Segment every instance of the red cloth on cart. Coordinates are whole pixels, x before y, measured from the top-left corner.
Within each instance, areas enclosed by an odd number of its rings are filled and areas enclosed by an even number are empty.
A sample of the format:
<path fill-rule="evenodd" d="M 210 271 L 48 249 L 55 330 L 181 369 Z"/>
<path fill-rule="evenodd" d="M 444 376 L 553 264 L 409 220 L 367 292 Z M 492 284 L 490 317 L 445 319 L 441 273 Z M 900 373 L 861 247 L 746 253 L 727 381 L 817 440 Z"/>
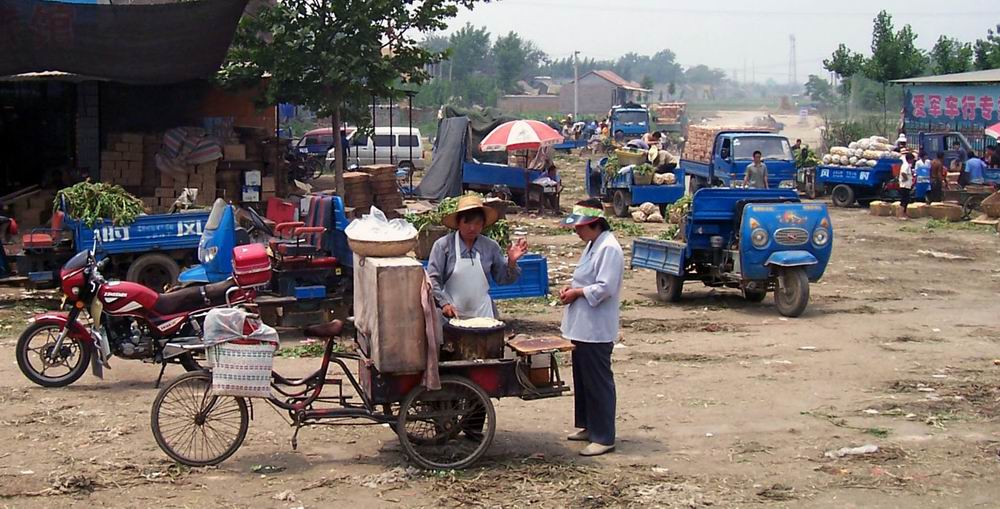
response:
<path fill-rule="evenodd" d="M 421 303 L 425 320 L 425 333 L 427 341 L 426 367 L 423 374 L 422 385 L 431 390 L 437 390 L 441 389 L 438 360 L 439 348 L 443 341 L 441 334 L 442 329 L 438 322 L 439 314 L 433 294 L 433 287 L 425 272 L 424 284 L 421 289 Z"/>

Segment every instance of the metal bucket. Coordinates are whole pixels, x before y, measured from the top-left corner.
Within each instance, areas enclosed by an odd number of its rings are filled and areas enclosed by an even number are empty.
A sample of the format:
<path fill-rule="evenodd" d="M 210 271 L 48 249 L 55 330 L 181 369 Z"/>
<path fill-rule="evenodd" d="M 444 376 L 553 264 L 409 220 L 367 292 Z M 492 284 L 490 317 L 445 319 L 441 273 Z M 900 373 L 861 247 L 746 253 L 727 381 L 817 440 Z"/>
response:
<path fill-rule="evenodd" d="M 447 361 L 456 360 L 496 359 L 504 358 L 504 337 L 505 323 L 489 328 L 468 328 L 452 326 L 449 322 L 444 322 L 443 327 L 444 342 L 442 348 L 442 359 Z"/>

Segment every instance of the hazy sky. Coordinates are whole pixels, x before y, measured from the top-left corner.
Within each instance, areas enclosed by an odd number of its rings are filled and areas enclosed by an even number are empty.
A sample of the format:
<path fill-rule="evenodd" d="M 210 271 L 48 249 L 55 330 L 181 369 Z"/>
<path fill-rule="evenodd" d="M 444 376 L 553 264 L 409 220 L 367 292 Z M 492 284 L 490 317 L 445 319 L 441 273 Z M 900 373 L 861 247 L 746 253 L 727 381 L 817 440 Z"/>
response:
<path fill-rule="evenodd" d="M 744 63 L 751 78 L 754 73 L 759 83 L 771 78 L 780 83 L 788 82 L 791 34 L 796 37 L 797 81 L 804 82 L 809 74 L 824 73 L 821 62 L 842 42 L 857 51 L 869 52 L 873 18 L 883 8 L 892 14 L 897 29 L 909 23 L 918 35 L 917 45 L 928 50 L 942 33 L 968 42 L 985 36 L 987 29 L 1000 23 L 1000 0 L 971 0 L 929 1 L 925 0 L 839 1 L 800 0 L 796 2 L 769 0 L 700 0 L 502 0 L 487 4 L 477 4 L 474 10 L 461 12 L 451 25 L 451 30 L 469 23 L 488 28 L 492 35 L 514 31 L 533 41 L 552 58 L 569 57 L 575 49 L 581 51 L 581 57 L 615 58 L 629 51 L 650 55 L 664 48 L 672 49 L 683 66 L 703 64 L 724 69 L 730 78 L 735 70 L 742 81 Z"/>

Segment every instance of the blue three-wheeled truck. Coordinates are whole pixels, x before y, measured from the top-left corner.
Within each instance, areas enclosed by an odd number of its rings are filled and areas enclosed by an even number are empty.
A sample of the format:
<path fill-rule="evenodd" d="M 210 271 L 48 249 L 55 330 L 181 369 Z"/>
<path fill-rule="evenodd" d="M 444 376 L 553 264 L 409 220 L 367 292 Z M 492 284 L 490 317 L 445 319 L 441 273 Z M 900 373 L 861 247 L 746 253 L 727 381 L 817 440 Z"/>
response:
<path fill-rule="evenodd" d="M 785 189 L 766 190 L 755 189 L 704 188 L 694 194 L 692 207 L 685 224 L 682 241 L 668 241 L 646 238 L 634 240 L 631 266 L 655 270 L 658 296 L 665 301 L 680 300 L 684 281 L 698 280 L 710 287 L 740 288 L 748 301 L 760 302 L 773 290 L 776 308 L 784 316 L 797 317 L 805 311 L 809 298 L 809 284 L 820 279 L 831 256 L 833 237 L 832 225 L 825 204 L 801 203 L 795 190 Z"/>

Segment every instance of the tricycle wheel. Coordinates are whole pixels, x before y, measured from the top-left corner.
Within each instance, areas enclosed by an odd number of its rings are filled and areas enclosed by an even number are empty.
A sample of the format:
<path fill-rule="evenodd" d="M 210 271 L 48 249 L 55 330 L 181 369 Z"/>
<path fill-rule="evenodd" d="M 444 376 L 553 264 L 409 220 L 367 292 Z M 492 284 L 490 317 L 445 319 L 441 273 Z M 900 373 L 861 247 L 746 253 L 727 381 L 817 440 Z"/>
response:
<path fill-rule="evenodd" d="M 151 412 L 151 428 L 158 446 L 173 460 L 189 466 L 205 466 L 218 464 L 228 458 L 239 449 L 245 439 L 249 424 L 249 413 L 245 398 L 213 395 L 211 374 L 205 371 L 187 373 L 172 381 L 160 390 L 154 401 Z"/>
<path fill-rule="evenodd" d="M 778 278 L 778 285 L 774 294 L 775 304 L 780 314 L 789 317 L 798 317 L 803 313 L 808 303 L 810 290 L 808 278 L 805 267 L 784 267 L 779 269 Z"/>
<path fill-rule="evenodd" d="M 980 207 L 983 198 L 979 196 L 970 196 L 963 202 L 963 213 L 962 220 L 969 220 L 974 212 Z"/>
<path fill-rule="evenodd" d="M 661 301 L 668 302 L 676 302 L 680 300 L 683 288 L 683 278 L 663 272 L 657 272 L 656 279 L 658 297 Z"/>
<path fill-rule="evenodd" d="M 460 376 L 442 376 L 440 390 L 431 391 L 422 386 L 414 389 L 407 395 L 400 407 L 396 431 L 401 444 L 409 457 L 422 468 L 442 470 L 467 468 L 477 461 L 488 449 L 494 437 L 496 428 L 494 407 L 487 394 L 477 385 L 468 379 Z"/>
<path fill-rule="evenodd" d="M 628 191 L 622 190 L 616 190 L 613 194 L 613 207 L 615 215 L 622 218 L 629 217 L 629 209 L 631 198 Z"/>
<path fill-rule="evenodd" d="M 757 303 L 762 302 L 766 298 L 767 294 L 767 290 L 752 289 L 748 288 L 744 288 L 743 293 L 744 299 L 750 302 Z"/>
<path fill-rule="evenodd" d="M 844 184 L 840 184 L 833 188 L 831 195 L 832 204 L 838 207 L 849 207 L 855 202 L 855 194 L 852 188 Z"/>

